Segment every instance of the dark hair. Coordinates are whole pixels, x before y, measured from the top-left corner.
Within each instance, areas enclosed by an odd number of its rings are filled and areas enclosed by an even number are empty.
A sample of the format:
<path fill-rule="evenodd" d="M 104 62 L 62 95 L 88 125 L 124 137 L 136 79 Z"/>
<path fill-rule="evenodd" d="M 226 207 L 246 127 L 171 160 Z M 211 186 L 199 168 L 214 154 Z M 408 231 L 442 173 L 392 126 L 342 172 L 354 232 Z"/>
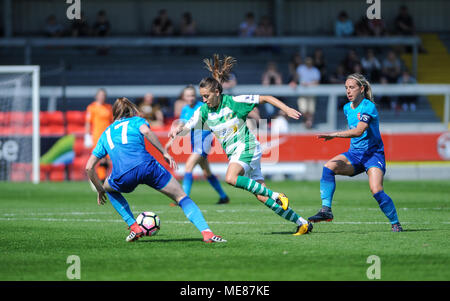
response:
<path fill-rule="evenodd" d="M 125 97 L 117 98 L 112 108 L 114 121 L 123 118 L 137 116 L 141 116 L 142 114 L 140 110 L 135 104 Z"/>
<path fill-rule="evenodd" d="M 236 63 L 236 59 L 230 56 L 224 56 L 223 60 L 220 59 L 218 54 L 214 54 L 212 59 L 204 59 L 203 61 L 205 64 L 207 69 L 211 72 L 211 77 L 209 77 L 202 79 L 199 85 L 200 88 L 204 88 L 207 87 L 211 90 L 218 89 L 221 94 L 223 90 L 222 84 L 229 79 L 230 73 L 233 67 Z"/>

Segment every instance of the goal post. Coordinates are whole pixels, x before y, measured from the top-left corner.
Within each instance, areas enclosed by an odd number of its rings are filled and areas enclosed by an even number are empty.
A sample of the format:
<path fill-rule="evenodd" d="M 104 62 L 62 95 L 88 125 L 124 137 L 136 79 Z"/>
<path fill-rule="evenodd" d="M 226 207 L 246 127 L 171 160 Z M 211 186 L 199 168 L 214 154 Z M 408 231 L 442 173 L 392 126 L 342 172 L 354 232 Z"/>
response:
<path fill-rule="evenodd" d="M 36 65 L 18 66 L 0 66 L 0 112 L 3 112 L 1 123 L 4 130 L 0 135 L 1 141 L 0 150 L 0 173 L 3 173 L 2 168 L 6 174 L 1 177 L 2 180 L 11 180 L 11 171 L 10 164 L 16 162 L 31 163 L 31 175 L 30 180 L 36 184 L 40 181 L 40 117 L 40 66 Z M 31 110 L 31 132 L 25 131 L 26 120 L 14 120 L 18 117 L 11 115 L 17 113 L 21 116 L 26 116 Z M 23 140 L 31 135 L 31 149 L 29 140 Z M 27 155 L 20 154 L 23 150 Z"/>

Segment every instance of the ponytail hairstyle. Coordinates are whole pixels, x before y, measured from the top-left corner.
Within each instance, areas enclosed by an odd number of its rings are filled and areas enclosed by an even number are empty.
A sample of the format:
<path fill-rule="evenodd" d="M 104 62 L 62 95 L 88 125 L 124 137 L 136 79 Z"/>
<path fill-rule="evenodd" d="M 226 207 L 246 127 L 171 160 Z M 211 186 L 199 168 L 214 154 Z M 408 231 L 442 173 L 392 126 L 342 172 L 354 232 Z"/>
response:
<path fill-rule="evenodd" d="M 354 73 L 347 76 L 347 79 L 352 79 L 356 81 L 359 87 L 364 87 L 364 97 L 372 102 L 374 102 L 373 97 L 373 95 L 370 83 L 368 81 L 362 74 L 358 73 Z"/>
<path fill-rule="evenodd" d="M 209 77 L 202 79 L 199 85 L 200 88 L 204 88 L 208 87 L 210 90 L 214 90 L 218 89 L 221 94 L 223 90 L 222 84 L 229 79 L 229 75 L 233 67 L 236 63 L 236 59 L 230 56 L 224 56 L 223 60 L 220 59 L 218 54 L 214 54 L 212 59 L 205 59 L 202 61 L 206 64 L 206 69 L 211 72 L 211 77 Z"/>
<path fill-rule="evenodd" d="M 135 104 L 125 97 L 121 97 L 116 100 L 112 108 L 114 121 L 118 120 L 118 119 L 137 116 L 142 116 L 142 112 L 140 110 Z"/>

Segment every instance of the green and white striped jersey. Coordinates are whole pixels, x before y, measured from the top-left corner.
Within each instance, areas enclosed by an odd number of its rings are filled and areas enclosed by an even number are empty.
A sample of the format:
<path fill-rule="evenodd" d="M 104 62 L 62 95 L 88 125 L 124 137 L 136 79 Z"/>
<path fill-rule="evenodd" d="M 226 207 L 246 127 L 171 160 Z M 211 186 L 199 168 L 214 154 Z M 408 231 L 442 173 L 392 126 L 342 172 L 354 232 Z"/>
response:
<path fill-rule="evenodd" d="M 218 107 L 213 109 L 209 108 L 206 103 L 199 108 L 185 125 L 186 128 L 191 129 L 195 128 L 199 129 L 210 130 L 214 133 L 218 140 L 221 144 L 228 158 L 234 155 L 239 155 L 239 160 L 246 162 L 251 160 L 259 143 L 254 135 L 251 133 L 246 124 L 246 120 L 247 116 L 254 107 L 259 104 L 259 95 L 247 95 L 233 96 L 223 94 L 222 99 Z"/>

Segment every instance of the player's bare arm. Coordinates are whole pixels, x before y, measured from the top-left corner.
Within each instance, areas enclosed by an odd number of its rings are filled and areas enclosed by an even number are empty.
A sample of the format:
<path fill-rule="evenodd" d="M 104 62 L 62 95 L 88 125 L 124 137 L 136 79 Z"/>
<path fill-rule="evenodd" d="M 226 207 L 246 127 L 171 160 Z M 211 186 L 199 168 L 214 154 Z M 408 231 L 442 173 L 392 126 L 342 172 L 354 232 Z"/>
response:
<path fill-rule="evenodd" d="M 293 119 L 299 119 L 302 115 L 300 112 L 290 107 L 285 104 L 280 100 L 272 96 L 268 95 L 261 95 L 260 98 L 260 104 L 265 103 L 265 102 L 270 104 L 278 108 L 286 113 L 288 117 L 292 118 Z"/>
<path fill-rule="evenodd" d="M 106 192 L 96 172 L 95 171 L 95 167 L 97 164 L 101 159 L 97 158 L 95 155 L 91 155 L 86 165 L 86 172 L 91 182 L 92 182 L 96 189 L 98 194 L 97 199 L 97 201 L 98 205 L 102 205 L 106 203 Z"/>
<path fill-rule="evenodd" d="M 369 126 L 367 123 L 363 122 L 358 122 L 357 127 L 349 130 L 336 132 L 327 134 L 321 134 L 317 136 L 319 139 L 323 139 L 326 141 L 336 138 L 351 138 L 360 137 L 368 127 Z"/>
<path fill-rule="evenodd" d="M 147 125 L 143 124 L 144 125 L 141 125 L 139 129 L 140 131 L 146 138 L 163 156 L 166 162 L 168 163 L 171 168 L 177 169 L 177 165 L 174 159 L 173 158 L 162 145 L 159 140 L 157 136 L 153 133 Z"/>

